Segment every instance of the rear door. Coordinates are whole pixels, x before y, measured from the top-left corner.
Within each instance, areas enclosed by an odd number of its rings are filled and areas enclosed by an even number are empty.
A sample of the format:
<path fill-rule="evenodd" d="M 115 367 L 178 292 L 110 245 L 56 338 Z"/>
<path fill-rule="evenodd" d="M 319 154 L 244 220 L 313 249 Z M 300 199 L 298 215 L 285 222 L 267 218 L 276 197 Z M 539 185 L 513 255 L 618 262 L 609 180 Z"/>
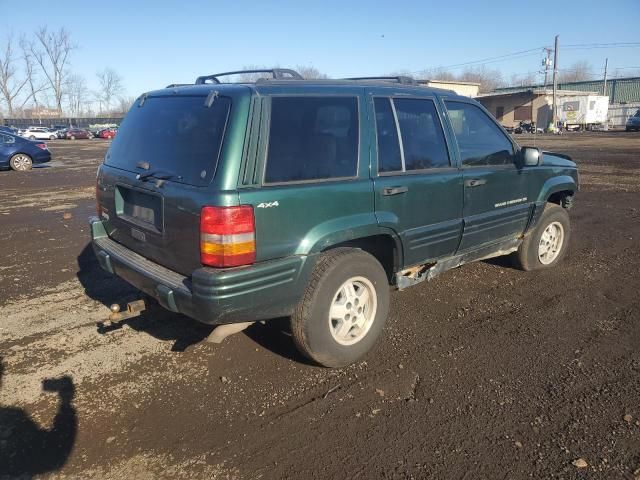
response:
<path fill-rule="evenodd" d="M 211 102 L 206 95 L 181 95 L 172 94 L 151 96 L 135 104 L 124 119 L 121 129 L 109 148 L 98 177 L 98 195 L 101 215 L 111 238 L 143 256 L 187 276 L 200 265 L 200 234 L 199 230 L 200 212 L 203 205 L 216 205 L 220 201 L 211 185 L 223 144 L 225 132 L 232 120 L 231 98 L 220 95 Z M 228 203 L 237 204 L 237 193 L 228 193 L 225 198 Z"/>
<path fill-rule="evenodd" d="M 464 187 L 464 231 L 460 251 L 470 250 L 483 245 L 510 238 L 514 238 L 523 233 L 529 218 L 532 200 L 527 196 L 527 170 L 518 165 L 515 146 L 511 140 L 485 111 L 475 103 L 457 99 L 445 101 L 448 116 L 456 141 L 463 173 Z"/>
<path fill-rule="evenodd" d="M 380 225 L 395 230 L 401 237 L 404 250 L 404 266 L 422 263 L 453 254 L 459 244 L 462 228 L 462 183 L 461 174 L 450 157 L 435 98 L 400 98 L 376 97 L 372 99 L 377 137 L 376 141 L 377 173 L 374 180 L 376 216 Z"/>
<path fill-rule="evenodd" d="M 337 94 L 334 87 L 305 88 L 303 95 L 294 89 L 267 95 L 255 103 L 255 110 L 262 109 L 261 115 L 256 111 L 249 127 L 252 131 L 251 138 L 257 142 L 250 145 L 246 173 L 241 177 L 240 204 L 253 206 L 256 226 L 257 261 L 316 251 L 341 240 L 347 240 L 364 225 L 376 225 L 373 210 L 373 195 L 368 166 L 368 152 L 360 147 L 361 127 L 366 121 L 366 114 L 361 106 L 363 95 L 363 88 L 344 89 Z"/>

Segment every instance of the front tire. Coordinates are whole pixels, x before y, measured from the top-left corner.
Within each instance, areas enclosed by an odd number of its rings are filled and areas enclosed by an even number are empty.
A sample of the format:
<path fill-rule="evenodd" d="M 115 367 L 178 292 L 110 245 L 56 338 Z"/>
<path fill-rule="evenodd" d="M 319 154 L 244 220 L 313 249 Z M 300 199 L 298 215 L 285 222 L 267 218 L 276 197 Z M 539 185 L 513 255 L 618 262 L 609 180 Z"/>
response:
<path fill-rule="evenodd" d="M 515 264 L 523 270 L 527 271 L 548 268 L 552 267 L 559 263 L 566 254 L 570 238 L 570 223 L 569 216 L 565 208 L 553 203 L 547 203 L 536 227 L 525 238 L 514 256 Z"/>
<path fill-rule="evenodd" d="M 385 270 L 375 257 L 359 249 L 339 248 L 325 253 L 320 256 L 303 297 L 291 318 L 291 328 L 294 341 L 301 353 L 318 364 L 328 367 L 341 367 L 353 363 L 365 355 L 375 344 L 384 327 L 389 309 L 389 284 Z"/>
<path fill-rule="evenodd" d="M 12 156 L 9 163 L 11 168 L 15 171 L 29 171 L 32 167 L 32 160 L 27 154 L 19 153 Z"/>

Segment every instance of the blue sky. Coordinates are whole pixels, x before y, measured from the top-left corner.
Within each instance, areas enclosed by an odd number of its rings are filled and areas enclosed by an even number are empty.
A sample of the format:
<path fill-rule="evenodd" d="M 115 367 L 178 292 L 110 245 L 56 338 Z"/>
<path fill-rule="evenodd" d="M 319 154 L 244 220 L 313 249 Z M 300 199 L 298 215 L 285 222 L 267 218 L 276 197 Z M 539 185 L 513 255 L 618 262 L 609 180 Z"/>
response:
<path fill-rule="evenodd" d="M 128 95 L 134 95 L 172 83 L 191 82 L 199 75 L 241 68 L 246 65 L 313 66 L 333 77 L 381 74 L 396 71 L 418 71 L 431 67 L 447 66 L 532 49 L 539 50 L 485 65 L 502 71 L 506 80 L 513 74 L 539 70 L 543 46 L 551 46 L 555 33 L 560 35 L 560 69 L 578 60 L 587 60 L 599 74 L 607 56 L 612 72 L 621 67 L 640 67 L 640 48 L 563 49 L 562 45 L 622 42 L 640 42 L 640 0 L 535 2 L 517 1 L 373 1 L 324 0 L 319 2 L 289 1 L 127 1 L 85 2 L 69 4 L 31 0 L 22 6 L 15 0 L 0 0 L 0 38 L 12 31 L 17 35 L 31 32 L 41 25 L 67 28 L 79 47 L 72 57 L 72 72 L 85 76 L 90 88 L 96 88 L 95 72 L 107 66 L 113 68 L 123 77 Z"/>

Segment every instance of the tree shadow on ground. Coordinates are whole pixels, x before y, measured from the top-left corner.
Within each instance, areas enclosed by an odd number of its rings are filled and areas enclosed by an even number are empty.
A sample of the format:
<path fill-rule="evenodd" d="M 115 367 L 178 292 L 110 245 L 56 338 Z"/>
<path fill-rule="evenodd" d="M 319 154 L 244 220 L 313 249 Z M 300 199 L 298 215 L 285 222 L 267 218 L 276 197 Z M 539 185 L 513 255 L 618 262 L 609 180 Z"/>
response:
<path fill-rule="evenodd" d="M 54 379 L 47 379 L 43 381 L 43 391 L 57 393 L 59 400 L 59 406 L 50 429 L 42 428 L 32 420 L 28 414 L 20 408 L 0 406 L 0 478 L 33 478 L 33 476 L 55 471 L 63 467 L 72 451 L 77 433 L 77 413 L 72 403 L 75 393 L 75 389 L 72 379 L 67 376 Z M 0 388 L 2 388 L 2 378 L 4 371 L 4 365 L 0 356 Z"/>

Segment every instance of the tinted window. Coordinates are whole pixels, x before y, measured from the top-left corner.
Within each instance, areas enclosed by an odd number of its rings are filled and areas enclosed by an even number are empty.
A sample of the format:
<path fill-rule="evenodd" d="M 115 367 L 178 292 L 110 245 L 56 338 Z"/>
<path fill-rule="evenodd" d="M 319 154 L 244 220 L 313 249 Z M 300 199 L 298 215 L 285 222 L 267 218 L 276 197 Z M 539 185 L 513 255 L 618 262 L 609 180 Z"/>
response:
<path fill-rule="evenodd" d="M 272 97 L 270 135 L 265 179 L 267 183 L 323 179 L 355 176 L 357 172 L 358 140 L 358 113 L 357 98 L 345 97 Z"/>
<path fill-rule="evenodd" d="M 401 133 L 405 165 L 407 171 L 431 168 L 449 167 L 449 160 L 444 135 L 433 100 L 409 99 L 394 99 L 395 106 Z"/>
<path fill-rule="evenodd" d="M 390 101 L 388 98 L 378 98 L 374 99 L 375 107 L 376 122 L 377 134 L 378 162 L 378 172 L 385 172 L 402 171 L 402 162 L 396 125 Z"/>
<path fill-rule="evenodd" d="M 0 141 L 5 144 L 11 144 L 15 143 L 15 138 L 8 135 L 0 135 Z"/>
<path fill-rule="evenodd" d="M 447 101 L 446 104 L 450 120 L 452 124 L 458 145 L 463 166 L 490 165 L 501 165 L 513 163 L 513 147 L 510 141 L 493 121 L 477 106 L 465 103 Z"/>
<path fill-rule="evenodd" d="M 150 171 L 163 171 L 183 177 L 175 181 L 197 185 L 209 184 L 215 170 L 225 130 L 231 102 L 229 98 L 219 96 L 210 107 L 205 107 L 205 96 L 148 97 L 141 108 L 137 101 L 126 115 L 105 159 L 105 164 L 132 171 L 141 171 L 135 167 L 139 162 L 150 162 Z"/>

